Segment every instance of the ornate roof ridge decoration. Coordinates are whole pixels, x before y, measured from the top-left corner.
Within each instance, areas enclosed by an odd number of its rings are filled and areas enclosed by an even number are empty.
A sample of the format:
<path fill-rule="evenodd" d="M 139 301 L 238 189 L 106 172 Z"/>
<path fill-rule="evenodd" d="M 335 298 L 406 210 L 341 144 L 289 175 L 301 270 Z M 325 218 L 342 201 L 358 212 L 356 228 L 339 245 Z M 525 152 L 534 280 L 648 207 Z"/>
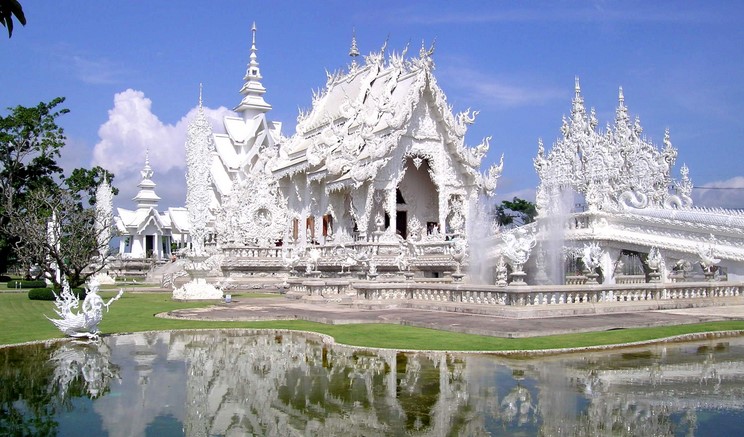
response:
<path fill-rule="evenodd" d="M 677 157 L 677 150 L 672 146 L 668 128 L 665 132 L 662 149 L 657 147 L 642 135 L 643 131 L 638 117 L 632 120 L 626 106 L 622 87 L 619 88 L 618 101 L 614 123 L 603 131 L 597 128 L 598 123 L 594 109 L 587 113 L 578 78 L 575 81 L 575 91 L 570 117 L 563 116 L 561 135 L 547 155 L 541 139 L 538 140 L 538 155 L 532 162 L 541 180 L 537 190 L 536 201 L 539 211 L 547 214 L 565 209 L 560 204 L 564 191 L 571 190 L 583 195 L 589 209 L 614 211 L 629 208 L 688 208 L 692 206 L 691 192 L 692 188 L 688 168 L 683 165 L 681 169 L 681 180 L 675 180 L 669 175 Z"/>
<path fill-rule="evenodd" d="M 437 113 L 427 118 L 435 123 L 424 136 L 422 130 L 411 133 L 414 138 L 425 141 L 428 137 L 444 142 L 469 176 L 488 193 L 492 194 L 504 163 L 493 165 L 482 175 L 478 169 L 490 146 L 488 137 L 475 147 L 466 147 L 464 139 L 468 126 L 473 123 L 478 112 L 468 109 L 455 115 L 452 108 L 432 73 L 434 45 L 427 49 L 423 42 L 418 59 L 406 60 L 408 46 L 399 54 L 392 52 L 385 61 L 386 41 L 380 50 L 365 57 L 365 65 L 358 66 L 355 59 L 358 53 L 354 35 L 350 52 L 353 60 L 348 72 L 327 73 L 327 81 L 324 90 L 313 91 L 312 109 L 305 111 L 301 110 L 295 135 L 283 144 L 282 163 L 276 168 L 275 175 L 294 173 L 288 168 L 306 163 L 314 169 L 324 166 L 330 176 L 348 175 L 356 186 L 375 177 L 379 170 L 387 164 L 392 150 L 408 132 L 407 125 L 420 105 L 428 113 L 430 105 Z M 426 95 L 428 103 L 421 105 Z"/>
<path fill-rule="evenodd" d="M 192 243 L 192 251 L 194 255 L 199 256 L 204 255 L 204 241 L 208 233 L 207 225 L 212 217 L 209 209 L 212 190 L 211 188 L 212 178 L 210 172 L 211 156 L 215 149 L 212 137 L 213 133 L 211 125 L 207 119 L 202 104 L 202 86 L 200 83 L 199 96 L 199 103 L 196 116 L 188 125 L 186 145 L 186 152 L 187 170 L 186 174 L 187 184 L 187 196 L 186 203 Z"/>

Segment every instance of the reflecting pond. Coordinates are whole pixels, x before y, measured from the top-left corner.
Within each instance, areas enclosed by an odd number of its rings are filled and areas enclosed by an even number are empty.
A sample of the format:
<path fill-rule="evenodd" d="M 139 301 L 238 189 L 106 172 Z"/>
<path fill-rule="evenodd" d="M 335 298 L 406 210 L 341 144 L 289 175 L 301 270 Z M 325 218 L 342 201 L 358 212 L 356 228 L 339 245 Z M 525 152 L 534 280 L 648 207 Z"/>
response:
<path fill-rule="evenodd" d="M 384 435 L 445 436 L 449 435 L 644 436 L 697 436 L 742 435 L 744 428 L 744 337 L 722 338 L 702 342 L 658 345 L 643 348 L 515 360 L 491 355 L 429 352 L 369 351 L 324 343 L 322 337 L 297 333 L 258 333 L 247 331 L 191 331 L 135 334 L 107 337 L 97 343 L 81 344 L 70 341 L 0 349 L 0 435 L 179 435 L 199 436 L 214 435 Z"/>

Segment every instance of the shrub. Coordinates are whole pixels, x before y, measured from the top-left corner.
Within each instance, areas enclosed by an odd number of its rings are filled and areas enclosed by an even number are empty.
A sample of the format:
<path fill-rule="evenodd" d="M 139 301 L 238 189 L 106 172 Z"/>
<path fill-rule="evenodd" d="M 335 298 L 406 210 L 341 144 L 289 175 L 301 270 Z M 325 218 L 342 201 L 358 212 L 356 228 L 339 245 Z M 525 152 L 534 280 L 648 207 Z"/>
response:
<path fill-rule="evenodd" d="M 7 282 L 11 281 L 12 278 L 10 276 L 4 275 L 0 275 L 0 282 Z"/>
<path fill-rule="evenodd" d="M 52 288 L 45 287 L 43 288 L 33 288 L 28 292 L 28 296 L 30 300 L 38 300 L 55 301 L 55 295 Z M 79 299 L 84 299 L 88 291 L 84 288 L 74 288 L 70 291 Z M 56 290 L 56 293 L 59 294 L 60 290 Z"/>
<path fill-rule="evenodd" d="M 7 283 L 7 288 L 11 289 L 20 288 L 42 288 L 46 286 L 46 282 L 42 280 L 12 280 Z"/>

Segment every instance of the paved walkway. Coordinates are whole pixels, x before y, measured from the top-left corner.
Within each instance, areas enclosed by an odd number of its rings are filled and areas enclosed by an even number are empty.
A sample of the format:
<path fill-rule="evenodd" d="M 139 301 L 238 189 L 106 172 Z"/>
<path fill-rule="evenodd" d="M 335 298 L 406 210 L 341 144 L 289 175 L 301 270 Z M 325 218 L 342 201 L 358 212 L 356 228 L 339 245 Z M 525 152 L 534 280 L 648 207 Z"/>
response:
<path fill-rule="evenodd" d="M 665 326 L 724 320 L 744 320 L 744 303 L 724 306 L 668 310 L 653 310 L 638 312 L 521 319 L 457 312 L 403 308 L 391 305 L 368 309 L 348 305 L 329 303 L 312 303 L 278 297 L 238 299 L 229 304 L 220 304 L 206 308 L 177 310 L 169 313 L 168 317 L 203 320 L 255 321 L 262 320 L 304 320 L 332 324 L 369 323 L 392 323 L 450 331 L 501 337 L 527 337 L 579 332 L 601 331 L 639 327 Z"/>

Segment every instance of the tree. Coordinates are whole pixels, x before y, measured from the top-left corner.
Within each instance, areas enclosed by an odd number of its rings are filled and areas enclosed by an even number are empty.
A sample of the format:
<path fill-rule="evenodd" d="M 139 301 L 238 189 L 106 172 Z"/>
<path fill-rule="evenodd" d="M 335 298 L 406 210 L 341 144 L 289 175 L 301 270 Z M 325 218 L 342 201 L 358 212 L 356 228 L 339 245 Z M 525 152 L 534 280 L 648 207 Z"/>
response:
<path fill-rule="evenodd" d="M 107 170 L 99 166 L 90 169 L 78 168 L 73 170 L 70 175 L 64 179 L 65 184 L 71 193 L 75 193 L 78 199 L 81 199 L 83 195 L 87 196 L 89 206 L 96 205 L 96 190 L 105 178 L 110 183 L 114 180 L 114 175 Z M 114 195 L 118 195 L 118 189 L 112 187 L 112 191 Z"/>
<path fill-rule="evenodd" d="M 84 191 L 76 193 L 62 187 L 52 188 L 41 188 L 30 192 L 24 202 L 10 211 L 8 228 L 11 233 L 19 237 L 15 245 L 18 261 L 23 265 L 39 265 L 45 276 L 57 287 L 61 287 L 61 279 L 65 277 L 73 288 L 85 283 L 88 278 L 102 269 L 105 265 L 110 237 L 100 238 L 110 235 L 110 228 L 96 227 L 96 222 L 104 221 L 104 217 L 97 217 L 100 213 L 96 208 L 86 207 L 83 202 L 90 199 Z M 104 259 L 99 258 L 99 254 L 104 254 Z"/>
<path fill-rule="evenodd" d="M 25 26 L 26 24 L 26 19 L 21 4 L 16 0 L 0 0 L 0 23 L 8 30 L 9 38 L 12 37 L 13 27 L 13 16 L 21 24 Z"/>
<path fill-rule="evenodd" d="M 84 283 L 86 279 L 103 268 L 110 238 L 112 222 L 110 218 L 98 217 L 102 213 L 95 208 L 96 190 L 104 178 L 110 183 L 114 175 L 99 166 L 89 169 L 76 169 L 66 178 L 56 161 L 66 140 L 63 130 L 55 121 L 69 110 L 57 108 L 65 98 L 57 98 L 48 103 L 43 103 L 31 108 L 19 106 L 10 109 L 10 115 L 0 118 L 0 225 L 0 248 L 6 253 L 0 253 L 0 272 L 12 258 L 25 267 L 38 264 L 47 277 L 59 287 L 57 271 L 68 280 L 73 287 Z M 107 223 L 98 227 L 96 223 Z"/>
<path fill-rule="evenodd" d="M 515 227 L 520 226 L 534 222 L 537 212 L 535 204 L 526 200 L 514 197 L 512 201 L 504 200 L 495 210 L 496 217 L 500 226 Z"/>
<path fill-rule="evenodd" d="M 62 177 L 62 171 L 56 161 L 66 140 L 63 129 L 57 125 L 56 121 L 58 117 L 69 112 L 69 109 L 58 109 L 65 99 L 59 96 L 48 103 L 43 102 L 34 107 L 17 106 L 9 109 L 8 116 L 0 116 L 0 272 L 5 272 L 8 266 L 14 259 L 15 236 L 7 232 L 8 214 L 17 204 L 21 204 L 29 191 L 43 187 L 50 188 L 56 186 L 56 181 Z"/>

